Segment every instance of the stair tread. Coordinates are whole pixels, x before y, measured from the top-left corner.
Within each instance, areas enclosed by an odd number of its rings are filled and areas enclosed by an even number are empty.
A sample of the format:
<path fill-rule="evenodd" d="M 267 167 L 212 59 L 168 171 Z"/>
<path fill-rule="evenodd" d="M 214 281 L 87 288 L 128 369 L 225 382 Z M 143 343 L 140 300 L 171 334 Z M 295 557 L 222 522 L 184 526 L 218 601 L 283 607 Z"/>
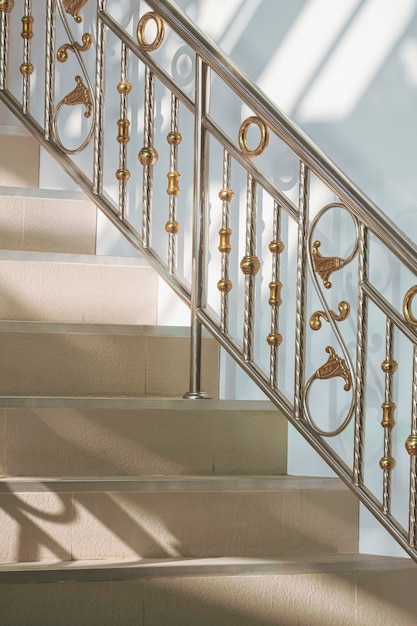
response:
<path fill-rule="evenodd" d="M 169 492 L 214 491 L 218 492 L 239 491 L 280 491 L 299 490 L 332 491 L 349 490 L 339 478 L 292 476 L 286 475 L 264 476 L 244 476 L 240 475 L 218 476 L 199 476 L 179 475 L 161 476 L 144 476 L 82 477 L 78 478 L 56 477 L 5 477 L 0 479 L 0 493 L 52 492 L 59 493 L 76 491 L 89 493 L 102 492 L 158 492 L 165 493 Z"/>
<path fill-rule="evenodd" d="M 23 250 L 8 250 L 2 249 L 0 252 L 0 261 L 6 261 L 40 263 L 52 263 L 101 266 L 145 268 L 153 271 L 143 257 L 112 256 L 108 255 L 83 254 L 67 252 L 50 252 Z"/>
<path fill-rule="evenodd" d="M 62 561 L 52 561 L 0 564 L 0 582 L 53 582 L 75 580 L 104 580 L 185 577 L 288 575 L 320 573 L 415 570 L 416 566 L 412 559 L 359 554 L 325 554 L 321 555 L 302 555 L 279 558 L 263 558 L 231 557 L 139 559 L 117 559 Z"/>
<path fill-rule="evenodd" d="M 156 326 L 151 325 L 129 324 L 89 323 L 75 322 L 56 322 L 21 320 L 0 320 L 0 332 L 7 333 L 30 333 L 71 334 L 126 335 L 141 335 L 164 337 L 162 336 L 179 337 L 190 337 L 190 327 Z M 203 336 L 209 336 L 205 332 Z"/>

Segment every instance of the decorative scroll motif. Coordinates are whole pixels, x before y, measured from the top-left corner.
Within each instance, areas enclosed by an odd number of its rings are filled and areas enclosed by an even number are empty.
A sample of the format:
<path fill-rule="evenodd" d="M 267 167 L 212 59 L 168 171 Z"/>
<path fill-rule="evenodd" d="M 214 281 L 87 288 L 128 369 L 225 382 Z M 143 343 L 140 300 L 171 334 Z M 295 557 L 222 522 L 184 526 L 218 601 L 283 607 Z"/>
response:
<path fill-rule="evenodd" d="M 80 23 L 84 20 L 79 16 L 79 12 L 84 5 L 87 4 L 88 0 L 62 0 L 63 5 L 65 10 L 68 14 L 72 16 L 77 23 Z"/>
<path fill-rule="evenodd" d="M 261 155 L 268 145 L 269 139 L 269 134 L 267 126 L 261 119 L 255 116 L 253 116 L 248 118 L 241 124 L 238 136 L 239 146 L 243 154 L 248 157 L 253 158 Z M 261 136 L 259 143 L 253 150 L 249 148 L 247 140 L 247 134 L 251 125 L 255 125 L 259 128 Z"/>
<path fill-rule="evenodd" d="M 57 52 L 57 59 L 60 63 L 64 63 L 69 59 L 68 51 L 75 53 L 75 51 L 82 52 L 88 51 L 91 47 L 93 42 L 93 38 L 91 34 L 85 32 L 82 36 L 82 44 L 76 42 L 73 44 L 65 44 L 60 47 Z"/>
<path fill-rule="evenodd" d="M 336 355 L 334 348 L 327 346 L 326 351 L 329 355 L 327 362 L 316 371 L 313 378 L 320 380 L 328 379 L 339 376 L 343 378 L 345 382 L 344 389 L 345 391 L 349 391 L 352 386 L 352 377 L 344 359 Z"/>
<path fill-rule="evenodd" d="M 414 298 L 417 293 L 417 285 L 410 288 L 407 292 L 404 298 L 403 305 L 403 314 L 405 319 L 410 326 L 417 329 L 417 318 L 413 315 L 412 310 L 412 302 Z"/>
<path fill-rule="evenodd" d="M 88 88 L 84 84 L 81 76 L 76 76 L 75 78 L 76 86 L 71 92 L 66 95 L 58 105 L 56 111 L 57 115 L 59 108 L 63 105 L 73 106 L 78 105 L 84 105 L 86 110 L 85 109 L 84 117 L 89 118 L 92 112 L 92 100 L 90 92 Z"/>
<path fill-rule="evenodd" d="M 137 28 L 137 40 L 141 49 L 147 52 L 154 51 L 159 48 L 164 38 L 165 29 L 163 20 L 154 12 L 148 12 L 142 16 L 142 17 L 139 21 Z M 150 20 L 155 22 L 157 31 L 155 38 L 151 43 L 146 40 L 145 33 L 146 26 Z"/>
<path fill-rule="evenodd" d="M 328 281 L 330 276 L 333 272 L 337 271 L 346 265 L 348 261 L 338 257 L 323 257 L 319 251 L 319 249 L 321 242 L 317 240 L 313 243 L 312 252 L 312 259 L 315 272 L 322 278 L 324 287 L 328 289 L 332 287 L 332 283 Z"/>
<path fill-rule="evenodd" d="M 331 310 L 329 312 L 331 318 L 335 321 L 343 321 L 347 319 L 350 313 L 350 307 L 349 303 L 345 301 L 341 301 L 338 306 L 339 314 L 338 314 Z M 309 323 L 311 329 L 315 331 L 319 330 L 322 326 L 321 318 L 322 318 L 329 323 L 329 316 L 326 312 L 319 310 L 321 311 L 317 311 L 311 315 Z"/>

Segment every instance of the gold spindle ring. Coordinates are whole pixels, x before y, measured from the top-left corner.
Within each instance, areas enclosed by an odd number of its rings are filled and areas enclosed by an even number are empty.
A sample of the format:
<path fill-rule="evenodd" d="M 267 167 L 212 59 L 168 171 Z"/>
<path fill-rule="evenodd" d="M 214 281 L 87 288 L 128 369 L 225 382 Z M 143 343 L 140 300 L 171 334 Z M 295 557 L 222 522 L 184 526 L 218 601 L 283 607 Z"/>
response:
<path fill-rule="evenodd" d="M 266 125 L 260 118 L 253 116 L 248 118 L 241 124 L 238 135 L 239 147 L 244 155 L 252 158 L 261 155 L 267 147 L 269 140 L 269 133 Z M 261 137 L 258 145 L 253 149 L 249 148 L 247 140 L 247 134 L 251 125 L 256 125 L 259 129 Z"/>
<path fill-rule="evenodd" d="M 141 49 L 148 52 L 154 51 L 159 48 L 163 40 L 165 32 L 164 22 L 155 12 L 148 12 L 142 16 L 142 17 L 139 21 L 137 28 L 137 37 L 138 43 Z M 156 34 L 155 39 L 151 42 L 146 41 L 145 30 L 147 25 L 150 20 L 154 21 L 156 25 Z"/>
<path fill-rule="evenodd" d="M 409 325 L 413 327 L 417 327 L 417 318 L 413 314 L 411 308 L 414 297 L 417 293 L 417 284 L 408 290 L 404 298 L 403 305 L 403 311 L 404 317 Z"/>

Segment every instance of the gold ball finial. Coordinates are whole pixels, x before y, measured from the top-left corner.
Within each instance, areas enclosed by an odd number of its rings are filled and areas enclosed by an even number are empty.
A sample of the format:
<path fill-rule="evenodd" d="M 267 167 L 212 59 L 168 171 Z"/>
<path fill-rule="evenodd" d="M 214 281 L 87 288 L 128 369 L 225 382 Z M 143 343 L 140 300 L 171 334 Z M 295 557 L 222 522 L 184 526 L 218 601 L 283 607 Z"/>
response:
<path fill-rule="evenodd" d="M 417 456 L 417 434 L 410 434 L 405 443 L 405 447 L 407 451 L 410 456 Z"/>
<path fill-rule="evenodd" d="M 155 165 L 158 159 L 158 154 L 155 148 L 151 147 L 143 147 L 138 154 L 138 158 L 141 164 L 145 166 L 151 166 Z"/>

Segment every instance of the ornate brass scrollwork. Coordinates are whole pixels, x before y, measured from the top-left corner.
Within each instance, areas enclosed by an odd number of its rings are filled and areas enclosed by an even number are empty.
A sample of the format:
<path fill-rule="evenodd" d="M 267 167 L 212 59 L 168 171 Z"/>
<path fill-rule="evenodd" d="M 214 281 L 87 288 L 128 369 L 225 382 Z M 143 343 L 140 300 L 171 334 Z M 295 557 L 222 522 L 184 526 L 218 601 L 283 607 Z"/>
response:
<path fill-rule="evenodd" d="M 65 10 L 68 14 L 72 16 L 77 23 L 80 23 L 84 20 L 79 16 L 79 12 L 84 5 L 87 4 L 88 0 L 63 0 L 63 5 Z"/>
<path fill-rule="evenodd" d="M 417 318 L 413 315 L 412 310 L 412 302 L 414 298 L 417 293 L 417 284 L 408 290 L 404 298 L 403 305 L 403 313 L 404 317 L 407 322 L 411 327 L 416 328 L 417 326 Z"/>
<path fill-rule="evenodd" d="M 260 118 L 253 116 L 245 120 L 240 127 L 238 137 L 240 149 L 244 155 L 253 158 L 262 154 L 268 145 L 269 139 L 269 133 L 266 125 Z M 247 140 L 247 133 L 251 125 L 255 125 L 259 128 L 261 136 L 259 143 L 253 150 L 249 148 Z"/>
<path fill-rule="evenodd" d="M 57 60 L 61 63 L 65 63 L 68 59 L 68 51 L 75 53 L 76 51 L 81 52 L 87 51 L 91 48 L 93 41 L 93 36 L 87 32 L 82 35 L 82 44 L 76 42 L 73 44 L 65 44 L 60 47 L 57 52 Z"/>
<path fill-rule="evenodd" d="M 339 314 L 335 313 L 334 311 L 330 310 L 330 317 L 335 321 L 343 321 L 347 319 L 350 313 L 350 307 L 349 303 L 345 301 L 341 301 L 338 306 Z M 322 327 L 321 318 L 328 322 L 330 321 L 328 314 L 321 310 L 317 311 L 311 315 L 309 323 L 312 330 L 317 331 Z"/>
<path fill-rule="evenodd" d="M 317 239 L 312 246 L 312 259 L 315 272 L 322 278 L 324 287 L 327 289 L 331 288 L 332 284 L 329 280 L 330 275 L 334 272 L 340 269 L 347 264 L 345 260 L 339 257 L 323 257 L 319 251 L 321 244 Z"/>
<path fill-rule="evenodd" d="M 64 97 L 58 105 L 56 111 L 57 115 L 59 108 L 63 105 L 75 106 L 76 105 L 85 105 L 85 110 L 84 117 L 89 118 L 92 112 L 92 102 L 91 95 L 89 90 L 84 84 L 81 76 L 75 76 L 76 87 Z"/>
<path fill-rule="evenodd" d="M 141 49 L 148 52 L 154 51 L 159 48 L 163 40 L 165 32 L 164 23 L 160 16 L 153 12 L 148 12 L 142 16 L 142 17 L 139 21 L 137 28 L 137 37 L 138 43 Z M 150 20 L 154 21 L 156 25 L 156 35 L 154 40 L 151 42 L 146 41 L 145 32 L 146 26 Z"/>

